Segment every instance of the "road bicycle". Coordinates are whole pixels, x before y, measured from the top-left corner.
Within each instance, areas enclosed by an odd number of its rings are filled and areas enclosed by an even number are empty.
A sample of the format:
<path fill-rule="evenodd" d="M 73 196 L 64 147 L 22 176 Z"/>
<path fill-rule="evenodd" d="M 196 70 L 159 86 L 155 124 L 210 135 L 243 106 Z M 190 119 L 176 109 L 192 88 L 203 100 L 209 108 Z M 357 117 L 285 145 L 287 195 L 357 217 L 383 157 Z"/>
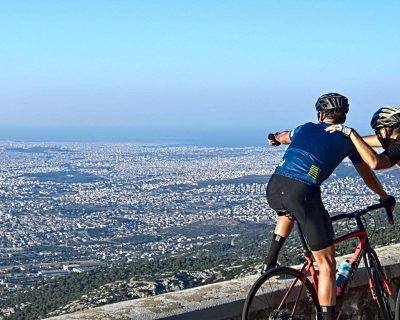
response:
<path fill-rule="evenodd" d="M 307 245 L 300 226 L 296 222 L 303 248 L 305 261 L 300 270 L 288 267 L 278 267 L 271 269 L 259 277 L 251 288 L 244 305 L 242 316 L 242 320 L 268 319 L 285 320 L 310 319 L 323 319 L 321 307 L 318 301 L 318 272 L 314 266 L 312 254 Z M 358 243 L 349 262 L 351 266 L 350 273 L 341 290 L 341 297 L 345 296 L 349 289 L 354 276 L 362 259 L 368 273 L 369 285 L 373 300 L 378 304 L 379 317 L 386 320 L 393 319 L 393 314 L 391 306 L 393 300 L 393 292 L 390 279 L 386 275 L 375 252 L 369 242 L 367 231 L 364 225 L 362 217 L 369 212 L 382 208 L 386 210 L 389 223 L 394 224 L 392 210 L 385 204 L 379 203 L 354 212 L 341 214 L 331 217 L 332 222 L 343 220 L 356 221 L 356 227 L 350 232 L 335 238 L 334 244 L 353 239 Z M 400 308 L 400 300 L 397 307 Z"/>

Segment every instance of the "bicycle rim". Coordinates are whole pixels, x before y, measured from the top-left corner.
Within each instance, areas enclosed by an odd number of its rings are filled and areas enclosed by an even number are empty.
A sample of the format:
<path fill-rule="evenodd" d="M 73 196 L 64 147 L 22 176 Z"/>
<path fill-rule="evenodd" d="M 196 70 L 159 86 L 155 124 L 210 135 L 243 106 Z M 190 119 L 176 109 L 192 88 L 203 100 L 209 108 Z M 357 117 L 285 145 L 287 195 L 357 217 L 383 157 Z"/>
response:
<path fill-rule="evenodd" d="M 397 294 L 396 305 L 395 316 L 395 320 L 400 320 L 400 289 L 399 292 Z"/>
<path fill-rule="evenodd" d="M 371 274 L 376 296 L 376 300 L 379 308 L 379 312 L 381 317 L 386 320 L 392 320 L 392 314 L 390 304 L 390 298 L 391 298 L 389 294 L 386 290 L 382 279 L 384 275 L 383 271 L 378 259 L 377 260 L 376 254 L 372 253 L 368 255 L 369 257 L 369 262 L 371 270 Z"/>
<path fill-rule="evenodd" d="M 300 271 L 290 268 L 284 267 L 280 267 L 271 270 L 264 274 L 255 282 L 250 291 L 245 302 L 242 314 L 242 320 L 256 320 L 260 319 L 279 320 L 306 320 L 311 319 L 315 320 L 321 313 L 321 309 L 318 302 L 317 295 L 313 286 L 309 280 Z"/>

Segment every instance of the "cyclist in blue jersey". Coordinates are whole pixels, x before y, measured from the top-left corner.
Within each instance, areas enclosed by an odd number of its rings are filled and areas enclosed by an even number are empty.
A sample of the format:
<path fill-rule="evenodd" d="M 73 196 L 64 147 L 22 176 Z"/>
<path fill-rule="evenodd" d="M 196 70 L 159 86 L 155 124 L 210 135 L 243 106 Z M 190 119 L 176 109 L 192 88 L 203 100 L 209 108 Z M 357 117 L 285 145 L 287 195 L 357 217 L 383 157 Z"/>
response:
<path fill-rule="evenodd" d="M 269 143 L 274 146 L 285 144 L 289 145 L 280 164 L 278 165 L 267 186 L 267 198 L 269 206 L 277 212 L 278 218 L 269 252 L 264 262 L 263 272 L 275 266 L 277 262 L 277 255 L 294 224 L 293 217 L 297 220 L 301 227 L 307 242 L 312 251 L 320 272 L 320 280 L 318 288 L 318 296 L 325 320 L 335 319 L 336 292 L 335 279 L 336 268 L 335 253 L 333 242 L 334 234 L 329 215 L 322 202 L 320 186 L 322 182 L 328 178 L 339 164 L 347 157 L 352 161 L 358 172 L 370 189 L 374 191 L 384 201 L 389 199 L 381 184 L 367 164 L 363 161 L 348 138 L 339 133 L 330 134 L 324 130 L 329 126 L 344 123 L 349 109 L 348 98 L 336 93 L 330 93 L 320 97 L 316 104 L 318 123 L 306 123 L 292 130 L 269 135 Z"/>

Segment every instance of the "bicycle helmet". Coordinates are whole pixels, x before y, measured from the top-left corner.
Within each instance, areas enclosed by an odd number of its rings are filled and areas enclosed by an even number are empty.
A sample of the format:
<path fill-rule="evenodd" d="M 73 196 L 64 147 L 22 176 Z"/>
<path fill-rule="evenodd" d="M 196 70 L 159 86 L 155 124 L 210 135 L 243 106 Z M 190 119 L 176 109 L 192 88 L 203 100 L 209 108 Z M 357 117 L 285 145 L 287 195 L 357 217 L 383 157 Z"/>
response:
<path fill-rule="evenodd" d="M 345 113 L 349 112 L 349 106 L 348 99 L 344 96 L 340 94 L 336 93 L 329 93 L 323 95 L 319 97 L 315 105 L 316 109 L 319 113 L 321 111 L 336 110 L 334 109 L 339 110 Z"/>
<path fill-rule="evenodd" d="M 376 111 L 372 118 L 371 123 L 371 127 L 375 130 L 385 127 L 391 128 L 400 126 L 400 108 L 392 106 L 385 106 Z"/>

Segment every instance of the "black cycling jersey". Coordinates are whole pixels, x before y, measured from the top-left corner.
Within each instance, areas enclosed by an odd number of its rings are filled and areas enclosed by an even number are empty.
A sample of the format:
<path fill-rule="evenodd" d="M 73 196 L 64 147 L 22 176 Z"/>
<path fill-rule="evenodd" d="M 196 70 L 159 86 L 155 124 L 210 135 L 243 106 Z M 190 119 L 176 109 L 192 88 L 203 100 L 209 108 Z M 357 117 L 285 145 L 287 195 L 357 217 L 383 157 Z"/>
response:
<path fill-rule="evenodd" d="M 400 140 L 397 140 L 386 149 L 383 154 L 387 155 L 390 160 L 392 166 L 396 164 L 400 161 Z"/>

